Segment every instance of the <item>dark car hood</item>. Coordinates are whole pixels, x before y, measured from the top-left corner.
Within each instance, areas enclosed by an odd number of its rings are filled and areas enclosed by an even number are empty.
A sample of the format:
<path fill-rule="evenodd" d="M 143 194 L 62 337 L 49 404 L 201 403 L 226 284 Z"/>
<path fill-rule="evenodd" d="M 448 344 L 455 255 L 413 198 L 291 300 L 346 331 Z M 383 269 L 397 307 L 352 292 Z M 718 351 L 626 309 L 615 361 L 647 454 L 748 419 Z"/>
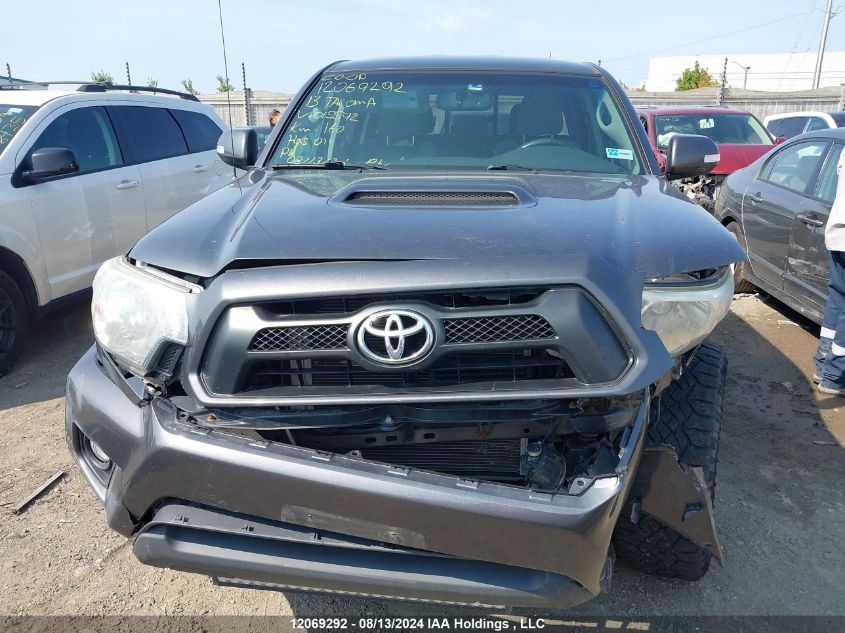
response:
<path fill-rule="evenodd" d="M 656 276 L 708 268 L 740 260 L 743 254 L 734 238 L 708 213 L 680 197 L 679 193 L 661 178 L 516 173 L 457 176 L 452 174 L 400 175 L 350 171 L 294 171 L 271 173 L 256 169 L 239 180 L 207 197 L 168 220 L 139 241 L 130 253 L 133 258 L 163 268 L 208 279 L 228 267 L 328 261 L 511 258 L 577 255 L 600 258 L 623 270 Z M 344 202 L 354 191 L 433 191 L 442 190 L 516 192 L 520 202 L 517 206 L 428 206 L 396 203 L 364 205 Z"/>

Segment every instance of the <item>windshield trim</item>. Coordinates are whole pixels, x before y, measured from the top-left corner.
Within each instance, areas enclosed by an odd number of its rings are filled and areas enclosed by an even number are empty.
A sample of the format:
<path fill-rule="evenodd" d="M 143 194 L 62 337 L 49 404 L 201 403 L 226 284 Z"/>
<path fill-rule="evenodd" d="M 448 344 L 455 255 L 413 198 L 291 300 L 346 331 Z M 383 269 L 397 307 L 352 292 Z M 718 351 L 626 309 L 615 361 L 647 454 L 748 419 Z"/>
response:
<path fill-rule="evenodd" d="M 423 66 L 411 66 L 400 68 L 368 68 L 366 72 L 393 72 L 401 70 L 417 73 L 446 73 L 470 71 L 480 74 L 499 74 L 506 73 L 530 76 L 559 78 L 564 77 L 591 78 L 600 81 L 620 115 L 630 138 L 641 170 L 639 176 L 660 175 L 652 156 L 647 153 L 648 139 L 644 139 L 634 123 L 636 116 L 630 101 L 615 81 L 600 67 L 590 65 L 597 70 L 597 74 L 537 70 L 512 70 L 492 68 L 442 69 Z M 261 153 L 258 163 L 262 168 L 272 170 L 274 157 L 282 139 L 295 119 L 295 115 L 325 74 L 333 72 L 334 67 L 346 62 L 342 60 L 325 66 L 311 77 L 290 102 L 284 111 L 281 118 L 273 129 Z M 354 68 L 344 68 L 343 72 L 355 72 Z M 634 174 L 612 174 L 632 178 Z M 581 173 L 598 173 L 596 172 L 577 172 Z"/>

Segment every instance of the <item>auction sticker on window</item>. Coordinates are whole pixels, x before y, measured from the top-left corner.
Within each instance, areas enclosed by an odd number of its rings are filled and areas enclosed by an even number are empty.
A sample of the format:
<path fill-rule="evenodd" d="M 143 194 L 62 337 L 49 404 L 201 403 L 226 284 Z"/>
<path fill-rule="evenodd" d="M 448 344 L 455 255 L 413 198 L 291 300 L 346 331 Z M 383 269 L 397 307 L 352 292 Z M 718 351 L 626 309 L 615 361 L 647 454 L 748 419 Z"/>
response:
<path fill-rule="evenodd" d="M 617 148 L 606 148 L 606 154 L 607 158 L 627 160 L 634 160 L 634 158 L 632 150 L 629 150 Z"/>

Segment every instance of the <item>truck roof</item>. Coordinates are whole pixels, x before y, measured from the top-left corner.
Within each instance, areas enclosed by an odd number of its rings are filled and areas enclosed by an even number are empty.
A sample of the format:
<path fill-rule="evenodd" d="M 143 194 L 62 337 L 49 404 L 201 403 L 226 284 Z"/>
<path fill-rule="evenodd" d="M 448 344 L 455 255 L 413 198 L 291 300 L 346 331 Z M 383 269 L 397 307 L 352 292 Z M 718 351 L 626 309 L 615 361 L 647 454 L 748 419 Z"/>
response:
<path fill-rule="evenodd" d="M 428 56 L 426 57 L 398 57 L 340 61 L 330 66 L 330 71 L 373 70 L 462 70 L 485 71 L 537 72 L 601 76 L 601 72 L 594 64 L 570 62 L 560 60 L 489 56 L 468 57 L 458 56 Z"/>

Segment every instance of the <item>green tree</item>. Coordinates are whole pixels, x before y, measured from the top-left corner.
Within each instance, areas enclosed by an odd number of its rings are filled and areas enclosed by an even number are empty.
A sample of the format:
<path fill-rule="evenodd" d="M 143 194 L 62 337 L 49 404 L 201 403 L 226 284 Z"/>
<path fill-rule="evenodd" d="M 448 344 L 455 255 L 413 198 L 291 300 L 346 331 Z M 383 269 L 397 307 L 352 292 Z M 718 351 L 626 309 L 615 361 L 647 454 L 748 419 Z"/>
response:
<path fill-rule="evenodd" d="M 719 82 L 715 80 L 705 68 L 701 68 L 697 60 L 692 69 L 688 68 L 684 69 L 681 75 L 676 81 L 676 91 L 682 91 L 705 87 L 715 87 L 719 85 Z"/>
<path fill-rule="evenodd" d="M 199 94 L 199 91 L 195 89 L 191 79 L 184 79 L 180 81 L 185 92 L 192 95 L 196 95 Z"/>
<path fill-rule="evenodd" d="M 217 92 L 220 93 L 229 92 L 234 90 L 234 86 L 229 82 L 226 79 L 223 75 L 217 75 L 216 78 L 218 82 Z"/>
<path fill-rule="evenodd" d="M 146 83 L 147 87 L 149 87 L 153 88 L 158 87 L 158 80 L 155 78 L 147 78 Z"/>
<path fill-rule="evenodd" d="M 100 82 L 113 83 L 113 76 L 109 73 L 101 69 L 100 71 L 92 72 L 91 75 L 92 80 L 96 82 Z"/>

